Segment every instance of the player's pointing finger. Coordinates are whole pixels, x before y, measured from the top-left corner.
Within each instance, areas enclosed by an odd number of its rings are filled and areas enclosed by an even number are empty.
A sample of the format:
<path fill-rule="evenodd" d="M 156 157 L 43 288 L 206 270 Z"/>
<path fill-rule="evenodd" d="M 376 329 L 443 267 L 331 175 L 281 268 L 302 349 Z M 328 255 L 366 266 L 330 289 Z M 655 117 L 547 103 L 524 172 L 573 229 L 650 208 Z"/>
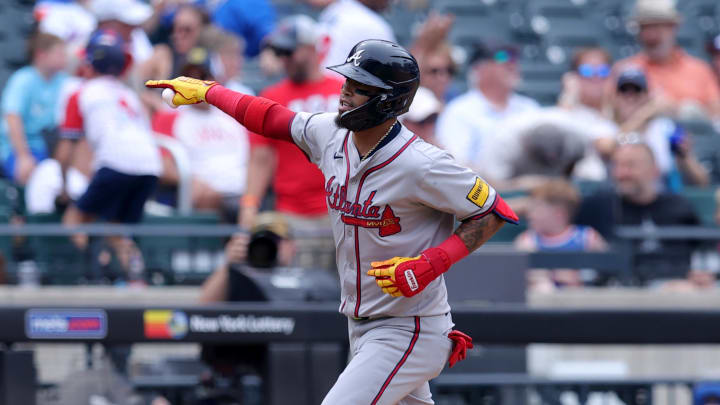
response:
<path fill-rule="evenodd" d="M 145 86 L 151 88 L 169 88 L 173 89 L 173 85 L 171 84 L 169 80 L 149 80 L 145 82 Z"/>

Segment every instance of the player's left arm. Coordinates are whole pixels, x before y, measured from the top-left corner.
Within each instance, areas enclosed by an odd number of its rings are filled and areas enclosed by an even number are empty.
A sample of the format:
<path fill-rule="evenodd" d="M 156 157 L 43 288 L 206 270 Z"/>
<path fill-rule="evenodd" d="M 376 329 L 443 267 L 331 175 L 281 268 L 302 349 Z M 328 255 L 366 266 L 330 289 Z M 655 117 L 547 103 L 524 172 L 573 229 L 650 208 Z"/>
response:
<path fill-rule="evenodd" d="M 455 230 L 454 235 L 458 236 L 469 252 L 474 251 L 485 243 L 504 225 L 506 221 L 502 219 L 497 215 L 488 215 L 476 220 L 472 219 L 462 222 L 460 226 Z"/>
<path fill-rule="evenodd" d="M 371 268 L 367 274 L 376 278 L 376 282 L 383 292 L 396 297 L 411 297 L 423 291 L 427 285 L 450 269 L 453 264 L 459 261 L 486 242 L 507 222 L 517 223 L 518 217 L 496 191 L 486 182 L 468 169 L 458 165 L 445 154 L 428 161 L 429 166 L 421 169 L 422 175 L 417 190 L 417 198 L 438 211 L 449 212 L 464 219 L 461 224 L 450 237 L 438 245 L 425 249 L 417 257 L 397 257 L 381 262 L 371 262 Z M 430 149 L 430 153 L 437 154 Z"/>

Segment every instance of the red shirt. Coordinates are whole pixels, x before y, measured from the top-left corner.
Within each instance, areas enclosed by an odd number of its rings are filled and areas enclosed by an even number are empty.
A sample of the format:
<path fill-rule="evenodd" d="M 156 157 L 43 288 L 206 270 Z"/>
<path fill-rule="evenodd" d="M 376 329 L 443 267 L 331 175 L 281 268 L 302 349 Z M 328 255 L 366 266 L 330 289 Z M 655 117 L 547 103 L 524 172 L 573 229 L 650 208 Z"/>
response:
<path fill-rule="evenodd" d="M 327 215 L 325 196 L 324 176 L 317 166 L 311 163 L 299 148 L 292 143 L 267 138 L 253 133 L 250 137 L 251 147 L 264 146 L 272 147 L 277 157 L 277 166 L 274 176 L 273 189 L 276 195 L 276 211 L 306 216 Z M 260 95 L 283 105 L 296 112 L 322 112 L 337 111 L 342 82 L 334 77 L 325 76 L 321 81 L 299 84 L 286 80 L 264 90 Z"/>

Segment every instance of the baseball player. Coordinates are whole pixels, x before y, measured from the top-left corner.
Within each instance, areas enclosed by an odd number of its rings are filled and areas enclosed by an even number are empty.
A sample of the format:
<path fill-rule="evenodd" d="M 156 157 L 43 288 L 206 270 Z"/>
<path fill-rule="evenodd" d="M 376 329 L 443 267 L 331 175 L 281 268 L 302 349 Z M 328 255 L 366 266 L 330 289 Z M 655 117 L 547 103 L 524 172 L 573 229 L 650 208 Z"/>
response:
<path fill-rule="evenodd" d="M 183 78 L 146 82 L 147 86 L 173 89 L 165 95 L 175 105 L 209 102 L 234 117 L 254 133 L 295 143 L 321 170 L 325 178 L 326 200 L 332 221 L 341 290 L 340 311 L 348 317 L 351 359 L 322 404 L 433 404 L 428 381 L 438 375 L 449 360 L 451 366 L 465 357 L 466 348 L 472 348 L 471 339 L 453 328 L 443 275 L 452 265 L 488 240 L 506 221 L 515 222 L 517 217 L 491 186 L 470 170 L 457 164 L 449 154 L 423 141 L 397 122 L 397 117 L 408 110 L 419 84 L 418 62 L 405 49 L 391 42 L 367 39 L 354 46 L 344 64 L 328 68 L 346 77 L 337 113 L 295 113 L 269 100 L 232 92 L 215 83 Z M 462 223 L 453 230 L 455 217 Z"/>

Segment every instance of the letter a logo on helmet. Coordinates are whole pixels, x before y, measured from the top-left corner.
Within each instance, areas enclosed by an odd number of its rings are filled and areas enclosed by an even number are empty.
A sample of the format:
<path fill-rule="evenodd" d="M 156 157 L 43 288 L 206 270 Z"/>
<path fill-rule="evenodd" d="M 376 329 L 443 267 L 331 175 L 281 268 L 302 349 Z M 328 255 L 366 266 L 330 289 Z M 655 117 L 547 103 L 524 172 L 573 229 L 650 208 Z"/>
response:
<path fill-rule="evenodd" d="M 417 61 L 406 49 L 392 42 L 381 40 L 372 39 L 359 42 L 350 52 L 344 64 L 327 67 L 331 70 L 349 79 L 377 89 L 366 103 L 341 114 L 338 121 L 342 127 L 355 131 L 363 130 L 374 127 L 390 119 L 407 112 L 418 88 L 420 79 Z"/>
<path fill-rule="evenodd" d="M 348 63 L 353 62 L 354 66 L 359 66 L 360 64 L 360 59 L 362 55 L 365 51 L 364 49 L 360 49 L 351 56 L 347 58 L 346 63 Z"/>

